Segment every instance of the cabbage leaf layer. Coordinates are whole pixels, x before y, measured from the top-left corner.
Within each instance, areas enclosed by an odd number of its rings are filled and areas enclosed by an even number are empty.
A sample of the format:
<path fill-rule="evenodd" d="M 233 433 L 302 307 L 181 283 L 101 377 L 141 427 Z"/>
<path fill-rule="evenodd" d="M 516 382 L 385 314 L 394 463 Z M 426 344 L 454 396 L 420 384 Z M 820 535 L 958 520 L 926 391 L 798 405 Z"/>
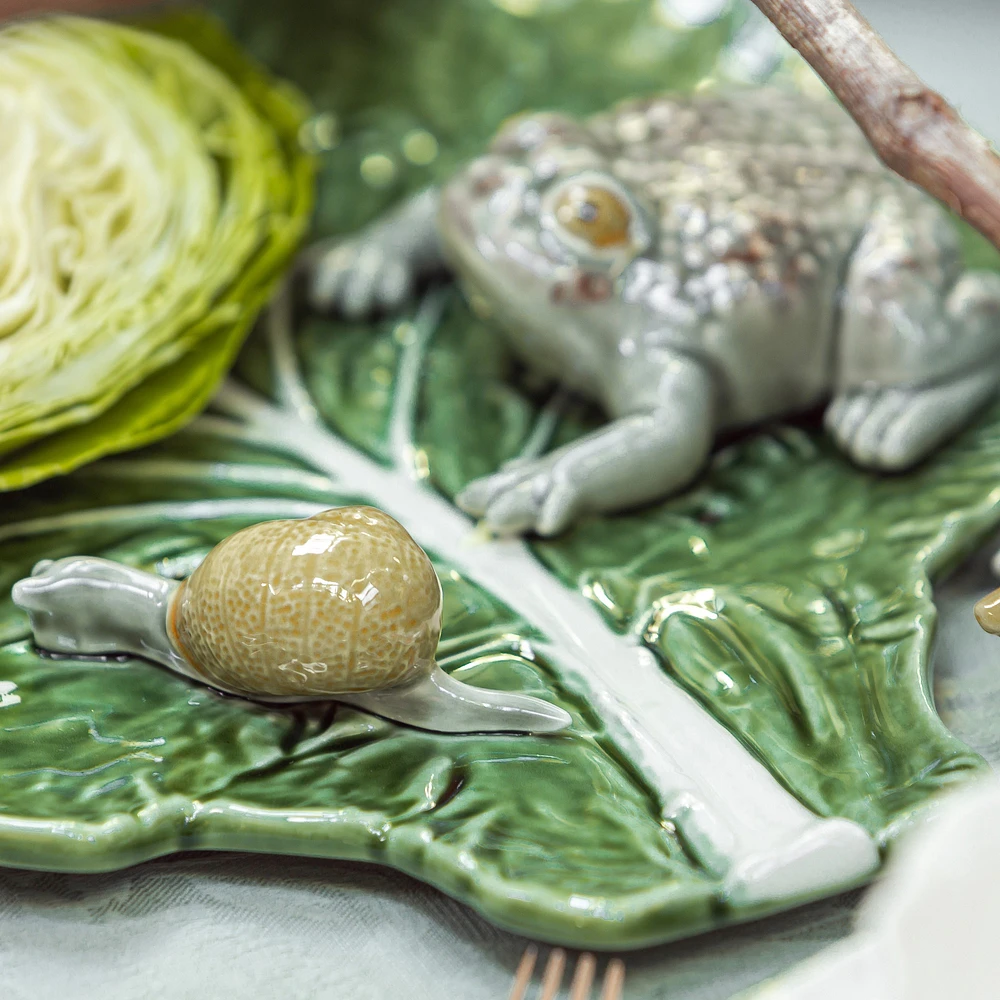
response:
<path fill-rule="evenodd" d="M 164 21 L 157 32 L 86 19 L 63 17 L 14 24 L 0 31 L 0 175 L 0 429 L 0 489 L 20 488 L 106 454 L 145 444 L 178 428 L 206 404 L 299 241 L 311 208 L 312 165 L 297 143 L 307 106 L 292 89 L 265 78 L 206 17 L 187 15 Z"/>

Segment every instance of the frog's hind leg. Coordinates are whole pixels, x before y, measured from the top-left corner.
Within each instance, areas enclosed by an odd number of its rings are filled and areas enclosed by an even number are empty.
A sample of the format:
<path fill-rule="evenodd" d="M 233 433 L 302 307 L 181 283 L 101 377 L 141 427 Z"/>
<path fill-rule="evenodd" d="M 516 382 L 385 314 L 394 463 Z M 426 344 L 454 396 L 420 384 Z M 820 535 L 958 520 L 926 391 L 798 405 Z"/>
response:
<path fill-rule="evenodd" d="M 899 471 L 916 464 L 959 430 L 1000 388 L 1000 273 L 963 270 L 960 249 L 952 224 L 940 207 L 914 191 L 902 191 L 883 199 L 851 260 L 845 284 L 837 370 L 838 391 L 826 413 L 825 426 L 842 449 L 859 464 L 876 470 Z"/>

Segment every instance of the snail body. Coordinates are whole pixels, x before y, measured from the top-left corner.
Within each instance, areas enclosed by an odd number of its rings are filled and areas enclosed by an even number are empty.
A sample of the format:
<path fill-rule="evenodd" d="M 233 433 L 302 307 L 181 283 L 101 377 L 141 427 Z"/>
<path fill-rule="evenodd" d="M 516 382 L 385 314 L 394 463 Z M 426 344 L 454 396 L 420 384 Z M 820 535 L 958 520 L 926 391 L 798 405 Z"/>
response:
<path fill-rule="evenodd" d="M 179 583 L 108 560 L 82 556 L 42 562 L 12 589 L 15 602 L 28 613 L 37 645 L 48 650 L 78 655 L 126 653 L 153 660 L 179 673 L 228 693 L 270 702 L 335 699 L 414 726 L 445 732 L 496 731 L 546 732 L 564 728 L 571 719 L 561 708 L 527 695 L 487 690 L 459 682 L 441 670 L 433 660 L 441 631 L 442 588 L 430 559 L 397 521 L 373 507 L 354 506 L 331 509 L 301 520 L 262 522 L 220 541 L 188 579 Z"/>

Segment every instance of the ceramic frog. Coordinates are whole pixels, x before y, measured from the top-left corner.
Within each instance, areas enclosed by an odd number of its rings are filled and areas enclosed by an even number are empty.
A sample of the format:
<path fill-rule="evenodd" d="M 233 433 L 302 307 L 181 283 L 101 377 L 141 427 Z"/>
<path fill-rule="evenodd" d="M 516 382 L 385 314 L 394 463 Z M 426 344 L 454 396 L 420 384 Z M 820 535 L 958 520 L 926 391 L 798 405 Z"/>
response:
<path fill-rule="evenodd" d="M 513 464 L 468 485 L 456 502 L 498 532 L 560 533 L 581 512 L 610 512 L 658 499 L 688 484 L 703 466 L 717 432 L 827 403 L 825 426 L 842 451 L 864 468 L 889 471 L 910 468 L 955 432 L 995 393 L 1000 377 L 1000 273 L 964 270 L 956 229 L 942 206 L 883 167 L 854 123 L 834 101 L 763 87 L 634 100 L 582 122 L 551 112 L 520 117 L 503 127 L 488 150 L 438 190 L 426 191 L 351 241 L 322 247 L 311 260 L 310 293 L 314 306 L 355 315 L 400 304 L 421 275 L 445 264 L 461 279 L 473 303 L 490 312 L 523 362 L 601 404 L 610 419 L 604 427 L 539 459 Z"/>

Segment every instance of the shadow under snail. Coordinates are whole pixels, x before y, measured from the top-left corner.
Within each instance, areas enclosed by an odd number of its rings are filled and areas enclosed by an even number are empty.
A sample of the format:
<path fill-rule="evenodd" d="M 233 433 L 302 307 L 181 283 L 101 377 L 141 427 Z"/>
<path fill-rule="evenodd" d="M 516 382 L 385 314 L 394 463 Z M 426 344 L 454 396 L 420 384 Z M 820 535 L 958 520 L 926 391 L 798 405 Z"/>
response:
<path fill-rule="evenodd" d="M 38 562 L 31 576 L 14 584 L 13 599 L 29 616 L 36 643 L 43 649 L 71 655 L 130 654 L 154 661 L 223 692 L 271 703 L 334 699 L 419 728 L 443 732 L 549 732 L 566 728 L 571 718 L 563 709 L 535 697 L 474 687 L 451 678 L 434 661 L 441 628 L 442 589 L 430 559 L 396 520 L 371 506 L 348 506 L 327 510 L 305 519 L 262 522 L 220 541 L 189 578 L 181 583 L 106 559 L 81 556 Z"/>

